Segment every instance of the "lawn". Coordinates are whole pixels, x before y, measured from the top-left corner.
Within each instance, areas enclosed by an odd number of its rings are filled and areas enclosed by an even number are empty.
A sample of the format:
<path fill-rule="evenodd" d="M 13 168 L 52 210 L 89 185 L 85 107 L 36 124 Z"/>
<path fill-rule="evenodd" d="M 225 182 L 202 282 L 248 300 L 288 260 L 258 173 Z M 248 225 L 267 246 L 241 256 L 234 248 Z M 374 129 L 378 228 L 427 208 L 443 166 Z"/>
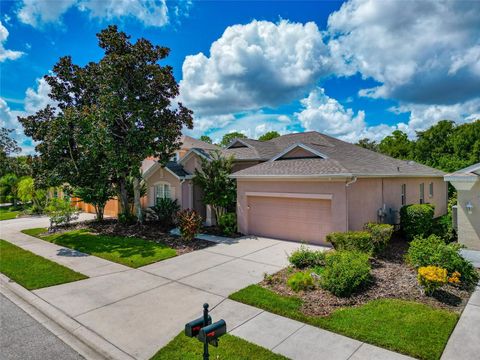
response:
<path fill-rule="evenodd" d="M 4 240 L 0 240 L 0 272 L 24 287 L 30 290 L 86 279 L 87 276 L 73 271 L 61 265 L 16 246 Z"/>
<path fill-rule="evenodd" d="M 218 348 L 209 345 L 210 359 L 221 360 L 244 360 L 248 359 L 265 360 L 288 360 L 281 355 L 276 354 L 264 348 L 229 334 L 226 334 L 220 338 Z M 178 335 L 168 344 L 153 356 L 150 360 L 197 360 L 202 358 L 203 350 L 203 344 L 199 342 L 196 338 L 189 338 L 182 333 Z"/>
<path fill-rule="evenodd" d="M 426 305 L 410 301 L 391 299 L 374 300 L 364 305 L 337 310 L 327 317 L 313 316 L 307 316 L 301 312 L 302 300 L 295 297 L 283 296 L 257 285 L 251 285 L 231 295 L 231 299 L 260 308 L 273 313 L 294 319 L 362 341 L 425 360 L 434 360 L 439 359 L 450 335 L 454 328 L 459 316 L 453 312 L 441 309 L 436 309 Z"/>
<path fill-rule="evenodd" d="M 37 237 L 55 244 L 89 254 L 131 267 L 136 268 L 173 257 L 177 255 L 176 250 L 171 248 L 164 244 L 133 237 L 114 236 L 91 233 L 88 229 L 75 230 L 61 233 L 49 234 L 45 234 L 48 230 L 44 228 L 35 228 L 21 231 L 26 234 Z"/>
<path fill-rule="evenodd" d="M 0 208 L 0 221 L 3 220 L 8 220 L 16 218 L 20 211 L 11 211 L 7 208 Z"/>

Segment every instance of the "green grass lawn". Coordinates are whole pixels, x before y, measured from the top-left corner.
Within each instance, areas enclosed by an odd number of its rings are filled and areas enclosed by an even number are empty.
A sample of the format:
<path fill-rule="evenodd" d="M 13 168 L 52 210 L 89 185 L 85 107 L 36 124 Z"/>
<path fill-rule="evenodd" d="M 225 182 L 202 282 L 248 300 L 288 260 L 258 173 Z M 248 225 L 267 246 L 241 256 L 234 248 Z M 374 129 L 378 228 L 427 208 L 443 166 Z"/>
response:
<path fill-rule="evenodd" d="M 9 211 L 9 209 L 7 208 L 0 208 L 0 221 L 3 220 L 8 220 L 16 218 L 20 211 Z"/>
<path fill-rule="evenodd" d="M 52 243 L 96 256 L 134 268 L 136 268 L 169 258 L 176 256 L 176 250 L 162 244 L 138 238 L 106 235 L 94 234 L 85 229 L 71 231 L 55 234 L 46 234 L 47 228 L 35 228 L 21 231 L 28 235 L 34 236 Z"/>
<path fill-rule="evenodd" d="M 209 345 L 210 359 L 221 360 L 246 360 L 250 359 L 261 360 L 287 360 L 287 358 L 272 352 L 266 349 L 229 334 L 226 334 L 220 338 L 218 348 Z M 203 349 L 203 344 L 195 338 L 188 338 L 183 332 L 178 335 L 168 344 L 153 356 L 150 360 L 195 360 L 202 359 Z"/>
<path fill-rule="evenodd" d="M 30 290 L 66 283 L 79 280 L 86 279 L 87 276 L 73 271 L 61 265 L 16 246 L 4 240 L 0 240 L 0 272 L 24 287 Z"/>
<path fill-rule="evenodd" d="M 341 309 L 326 317 L 305 316 L 301 311 L 302 300 L 298 298 L 279 295 L 258 285 L 251 285 L 231 295 L 231 299 L 260 308 L 287 317 L 294 319 L 362 341 L 425 360 L 434 360 L 439 359 L 450 335 L 454 328 L 458 319 L 458 315 L 450 311 L 435 308 L 415 302 L 390 299 L 375 300 L 361 306 Z"/>

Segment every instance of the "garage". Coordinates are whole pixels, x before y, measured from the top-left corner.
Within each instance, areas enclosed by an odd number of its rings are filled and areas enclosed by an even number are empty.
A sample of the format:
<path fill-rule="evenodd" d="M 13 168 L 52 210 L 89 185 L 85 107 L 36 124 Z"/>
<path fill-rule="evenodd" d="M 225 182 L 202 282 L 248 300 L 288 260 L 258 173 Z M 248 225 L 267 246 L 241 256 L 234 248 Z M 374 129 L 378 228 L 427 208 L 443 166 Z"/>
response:
<path fill-rule="evenodd" d="M 331 197 L 317 194 L 287 194 L 283 193 L 276 196 L 265 196 L 261 194 L 247 194 L 248 210 L 248 233 L 254 235 L 303 242 L 319 244 L 325 244 L 325 236 L 332 231 L 331 201 Z"/>

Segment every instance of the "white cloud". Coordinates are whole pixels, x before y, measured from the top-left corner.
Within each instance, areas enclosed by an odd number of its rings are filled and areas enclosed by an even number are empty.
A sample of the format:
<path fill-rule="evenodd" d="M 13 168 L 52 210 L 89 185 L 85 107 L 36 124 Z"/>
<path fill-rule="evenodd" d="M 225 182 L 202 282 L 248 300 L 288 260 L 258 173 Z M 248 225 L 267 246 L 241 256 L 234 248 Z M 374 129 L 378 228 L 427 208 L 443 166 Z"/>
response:
<path fill-rule="evenodd" d="M 378 87 L 361 91 L 359 95 L 377 98 L 392 98 L 409 103 L 449 105 L 467 101 L 480 95 L 480 28 L 479 23 L 480 1 L 425 0 L 421 1 L 371 0 L 350 0 L 342 5 L 339 11 L 331 14 L 328 21 L 329 47 L 339 74 L 351 75 L 359 71 L 366 78 L 372 78 L 381 83 Z"/>
<path fill-rule="evenodd" d="M 49 98 L 50 88 L 49 84 L 46 82 L 44 78 L 36 79 L 37 89 L 29 87 L 26 91 L 26 96 L 24 102 L 24 108 L 27 113 L 32 114 L 41 109 L 45 108 L 48 104 L 55 105 L 55 103 Z"/>
<path fill-rule="evenodd" d="M 165 25 L 169 22 L 168 9 L 165 0 L 58 0 L 53 3 L 49 1 L 39 0 L 23 0 L 22 4 L 18 13 L 18 18 L 24 23 L 37 27 L 41 26 L 48 23 L 57 23 L 61 22 L 61 18 L 70 8 L 74 7 L 82 11 L 88 12 L 91 17 L 107 20 L 128 17 L 134 17 L 146 26 L 160 27 Z"/>
<path fill-rule="evenodd" d="M 327 50 L 318 27 L 312 22 L 304 24 L 289 22 L 283 19 L 277 23 L 253 20 L 250 24 L 242 25 L 234 25 L 226 28 L 222 36 L 211 45 L 209 58 L 202 53 L 186 57 L 182 67 L 183 78 L 180 84 L 182 101 L 196 112 L 202 114 L 222 114 L 276 106 L 295 99 L 311 88 L 322 75 L 326 75 L 330 69 Z"/>
<path fill-rule="evenodd" d="M 9 35 L 9 33 L 5 26 L 4 27 L 0 19 L 0 63 L 5 61 L 8 60 L 13 60 L 17 59 L 23 55 L 24 55 L 24 53 L 20 51 L 9 50 L 4 48 L 4 44 L 6 41 Z"/>

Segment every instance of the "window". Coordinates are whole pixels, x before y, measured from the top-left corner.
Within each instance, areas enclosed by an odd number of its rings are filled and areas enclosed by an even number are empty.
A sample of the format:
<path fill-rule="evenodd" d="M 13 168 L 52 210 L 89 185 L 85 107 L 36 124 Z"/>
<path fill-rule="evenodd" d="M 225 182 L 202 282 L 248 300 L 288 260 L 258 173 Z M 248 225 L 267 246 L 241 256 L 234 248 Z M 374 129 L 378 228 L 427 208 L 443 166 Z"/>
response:
<path fill-rule="evenodd" d="M 420 204 L 424 204 L 425 203 L 424 192 L 424 183 L 421 183 L 420 186 L 420 197 L 419 202 Z"/>
<path fill-rule="evenodd" d="M 434 185 L 432 181 L 429 185 L 429 196 L 431 199 L 434 195 Z"/>
<path fill-rule="evenodd" d="M 170 185 L 168 184 L 158 184 L 156 185 L 155 186 L 155 203 L 158 204 L 159 200 L 163 198 L 170 198 Z"/>
<path fill-rule="evenodd" d="M 405 205 L 406 205 L 406 184 L 402 184 L 401 187 L 401 202 L 402 206 Z"/>

